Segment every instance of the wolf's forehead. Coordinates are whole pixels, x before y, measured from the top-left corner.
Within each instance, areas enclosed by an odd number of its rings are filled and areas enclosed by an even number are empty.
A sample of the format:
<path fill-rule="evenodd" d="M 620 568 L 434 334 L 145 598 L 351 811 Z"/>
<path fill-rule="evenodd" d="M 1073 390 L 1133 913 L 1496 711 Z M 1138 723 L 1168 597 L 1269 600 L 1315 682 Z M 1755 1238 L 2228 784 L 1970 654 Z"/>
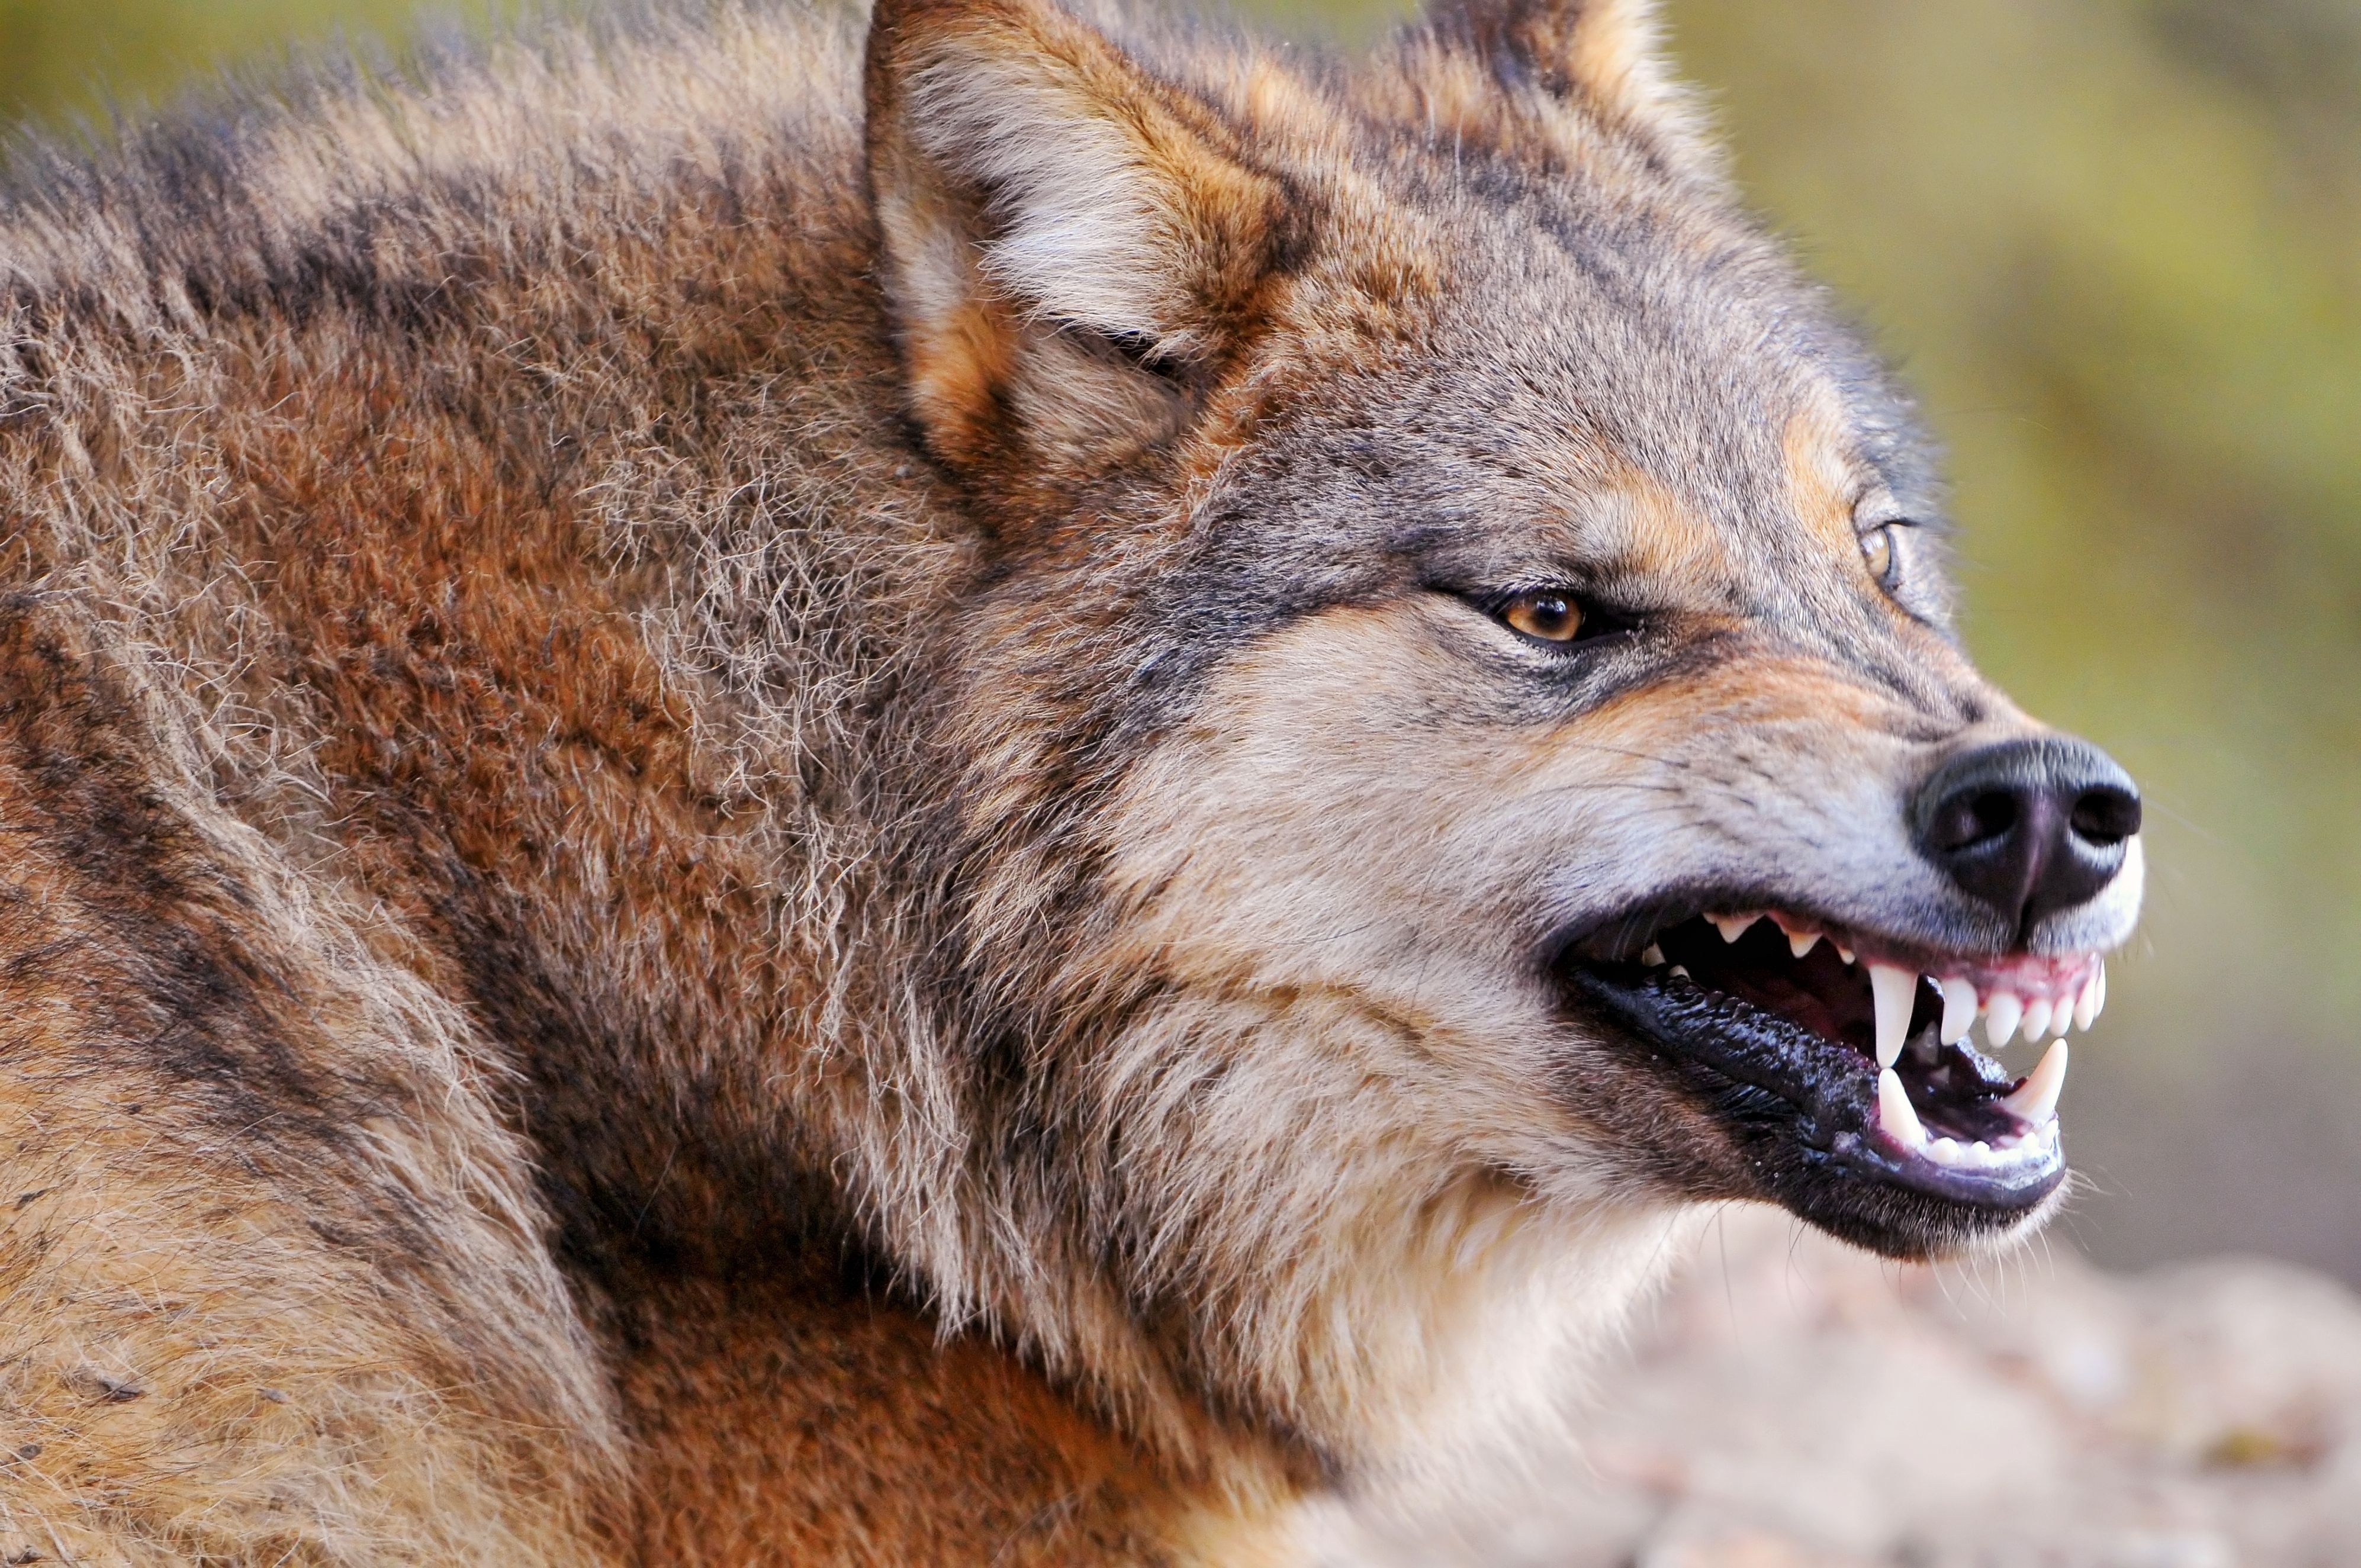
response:
<path fill-rule="evenodd" d="M 1394 378 L 1378 411 L 1354 411 L 1365 430 L 1389 426 L 1437 460 L 1433 480 L 1519 492 L 1520 508 L 1565 519 L 1602 541 L 1637 536 L 1647 520 L 1673 515 L 1738 543 L 1764 531 L 1792 537 L 1798 524 L 1823 543 L 1850 547 L 1855 508 L 1885 496 L 1905 510 L 1924 508 L 1922 464 L 1905 435 L 1907 413 L 1842 354 L 1830 354 L 1754 309 L 1721 310 L 1717 301 L 1620 300 L 1579 280 L 1561 289 L 1524 280 L 1510 299 L 1478 288 L 1462 294 L 1410 374 Z"/>

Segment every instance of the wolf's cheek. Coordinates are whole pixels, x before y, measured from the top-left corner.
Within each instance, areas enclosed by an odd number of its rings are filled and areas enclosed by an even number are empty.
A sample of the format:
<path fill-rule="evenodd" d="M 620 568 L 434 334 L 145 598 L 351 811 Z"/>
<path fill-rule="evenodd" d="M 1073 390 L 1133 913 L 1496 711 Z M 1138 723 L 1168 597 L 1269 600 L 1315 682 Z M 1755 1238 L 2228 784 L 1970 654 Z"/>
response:
<path fill-rule="evenodd" d="M 1318 1020 L 1356 1022 L 1319 1031 L 1323 1044 L 1357 1056 L 1362 1086 L 1414 1092 L 1430 1135 L 1459 1123 L 1470 1135 L 1496 1141 L 1504 1097 L 1529 1108 L 1521 1135 L 1563 1136 L 1572 1124 L 1539 1110 L 1533 1086 L 1548 1078 L 1563 1030 L 1536 948 L 1546 932 L 1545 853 L 1518 861 L 1469 827 L 1492 821 L 1537 765 L 1525 736 L 1480 716 L 1487 694 L 1468 691 L 1427 647 L 1419 609 L 1332 610 L 1276 635 L 1218 678 L 1185 730 L 1133 768 L 1102 829 L 1112 852 L 1105 892 L 1125 911 L 1122 961 L 1151 967 L 1178 992 L 1262 1011 L 1295 1030 Z"/>

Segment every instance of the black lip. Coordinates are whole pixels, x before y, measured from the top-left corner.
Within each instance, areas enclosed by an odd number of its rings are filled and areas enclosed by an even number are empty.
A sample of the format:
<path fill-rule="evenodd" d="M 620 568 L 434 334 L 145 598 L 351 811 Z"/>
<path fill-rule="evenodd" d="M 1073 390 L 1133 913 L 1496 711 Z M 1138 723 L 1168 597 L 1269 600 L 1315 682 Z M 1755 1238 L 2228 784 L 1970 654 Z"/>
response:
<path fill-rule="evenodd" d="M 2009 933 L 1995 925 L 1985 930 L 1951 929 L 1939 921 L 1910 932 L 1893 929 L 1883 920 L 1872 928 L 1795 895 L 1768 887 L 1719 884 L 1673 888 L 1599 920 L 1554 931 L 1543 950 L 1556 963 L 1626 964 L 1633 960 L 1659 931 L 1714 912 L 1779 911 L 1783 916 L 1851 945 L 1888 954 L 1896 961 L 1916 960 L 1930 965 L 1946 959 L 1997 959 L 2008 951 Z"/>
<path fill-rule="evenodd" d="M 1877 1069 L 1863 1054 L 1738 998 L 1635 964 L 1573 961 L 1560 967 L 1575 999 L 1690 1068 L 1683 1080 L 1741 1142 L 1759 1152 L 1754 1164 L 1770 1197 L 1822 1227 L 1884 1252 L 1914 1255 L 1930 1249 L 1927 1237 L 1989 1230 L 2038 1206 L 2066 1178 L 2062 1147 L 2037 1163 L 2007 1172 L 1958 1170 L 1892 1152 L 1875 1131 Z M 1955 1045 L 1941 1049 L 1996 1095 L 2013 1081 L 1998 1066 L 1972 1050 Z M 1736 1098 L 1716 1091 L 1730 1084 L 1763 1091 Z M 1920 1201 L 1899 1212 L 1890 1199 L 1898 1194 Z"/>

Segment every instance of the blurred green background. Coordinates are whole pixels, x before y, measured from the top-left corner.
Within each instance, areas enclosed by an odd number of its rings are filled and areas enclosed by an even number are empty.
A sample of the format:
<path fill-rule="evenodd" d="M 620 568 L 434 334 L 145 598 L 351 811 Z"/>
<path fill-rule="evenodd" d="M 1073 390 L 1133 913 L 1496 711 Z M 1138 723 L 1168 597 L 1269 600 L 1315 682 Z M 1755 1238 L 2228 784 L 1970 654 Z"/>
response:
<path fill-rule="evenodd" d="M 2141 776 L 2149 798 L 2151 896 L 2145 933 L 2115 967 L 2109 1016 L 2078 1055 L 2068 1102 L 2074 1156 L 2090 1179 L 2069 1230 L 2103 1262 L 2132 1263 L 2226 1247 L 2273 1252 L 2361 1277 L 2361 0 L 1670 0 L 1673 48 L 1718 107 L 1749 193 L 1905 366 L 1953 459 L 1969 642 L 1989 669 L 2035 711 L 2100 740 Z M 341 37 L 398 42 L 412 27 L 410 0 L 0 0 L 0 117 L 54 125 L 165 98 L 235 62 Z M 1380 0 L 1260 0 L 1246 7 L 1282 28 L 1357 41 L 1381 32 L 1397 12 Z M 434 13 L 445 26 L 480 26 L 490 0 Z"/>

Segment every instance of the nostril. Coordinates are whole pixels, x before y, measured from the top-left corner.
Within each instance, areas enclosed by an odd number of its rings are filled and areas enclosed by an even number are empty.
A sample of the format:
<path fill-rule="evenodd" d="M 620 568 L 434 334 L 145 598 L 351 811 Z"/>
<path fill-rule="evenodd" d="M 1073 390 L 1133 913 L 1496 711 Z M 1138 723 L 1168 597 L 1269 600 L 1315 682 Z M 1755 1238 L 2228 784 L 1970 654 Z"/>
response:
<path fill-rule="evenodd" d="M 2142 807 L 2138 795 L 2114 786 L 2103 785 L 2084 790 L 2076 800 L 2069 820 L 2074 835 L 2086 841 L 2102 847 L 2115 845 L 2141 830 Z"/>
<path fill-rule="evenodd" d="M 2012 791 L 1990 789 L 1960 793 L 1942 804 L 1928 827 L 1928 840 L 1938 852 L 1956 852 L 2007 835 L 2019 820 L 2019 805 Z"/>
<path fill-rule="evenodd" d="M 2140 829 L 2141 800 L 2129 776 L 2096 748 L 2070 737 L 2039 734 L 1961 751 L 1945 759 L 1919 785 L 1910 806 L 1912 828 L 1920 849 L 1959 890 L 2004 917 L 2018 940 L 2048 914 L 2085 903 L 2108 885 L 2125 863 L 2125 841 Z"/>

